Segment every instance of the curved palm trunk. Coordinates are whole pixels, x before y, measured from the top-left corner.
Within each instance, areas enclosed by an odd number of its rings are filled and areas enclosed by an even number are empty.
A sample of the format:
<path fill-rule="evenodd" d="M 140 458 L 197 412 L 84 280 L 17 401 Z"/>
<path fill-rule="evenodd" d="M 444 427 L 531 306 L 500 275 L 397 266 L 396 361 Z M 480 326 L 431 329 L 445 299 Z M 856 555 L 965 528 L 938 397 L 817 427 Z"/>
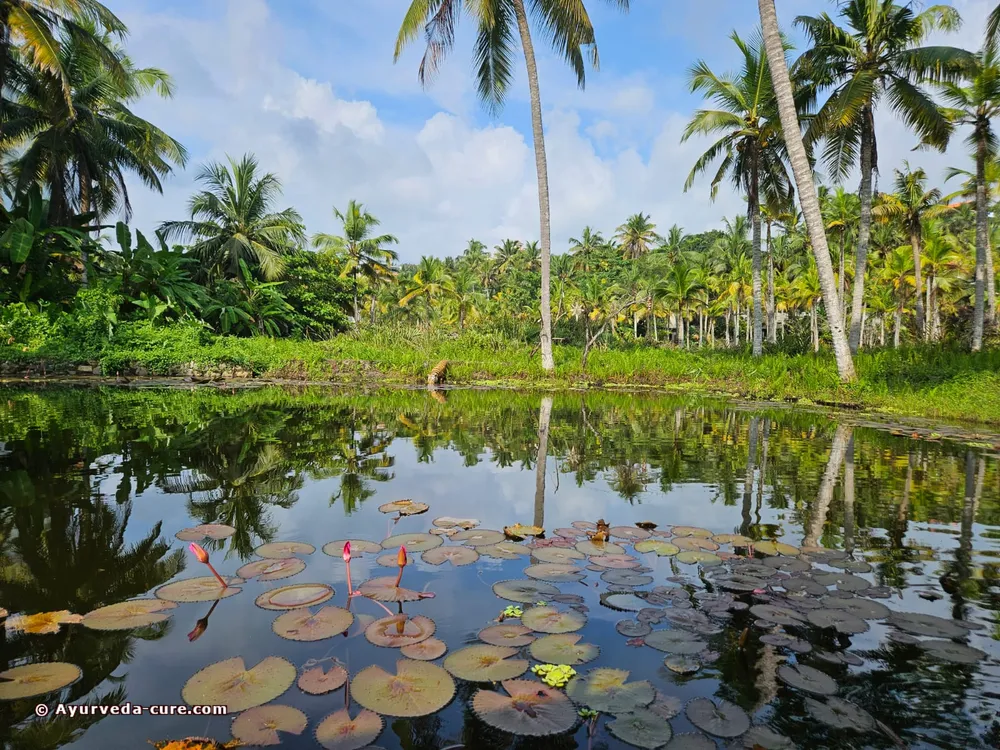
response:
<path fill-rule="evenodd" d="M 550 223 L 549 190 L 537 67 L 526 13 L 523 0 L 512 0 L 525 58 L 528 78 L 531 106 L 533 140 L 535 155 L 539 201 L 541 254 L 540 258 L 541 286 L 540 302 L 541 314 L 540 347 L 543 371 L 552 371 L 554 367 L 552 347 L 550 289 Z"/>
<path fill-rule="evenodd" d="M 863 326 L 864 292 L 865 275 L 870 238 L 874 161 L 875 154 L 873 113 L 870 106 L 865 106 L 862 113 L 861 152 L 861 183 L 859 192 L 860 212 L 858 240 L 855 261 L 855 279 L 853 289 L 849 341 L 851 353 L 856 353 L 860 346 Z"/>
<path fill-rule="evenodd" d="M 809 528 L 803 539 L 802 546 L 817 546 L 821 538 L 825 523 L 827 514 L 832 503 L 836 483 L 845 459 L 849 443 L 853 434 L 853 427 L 841 424 L 836 428 L 827 465 L 819 490 L 815 510 L 811 517 Z"/>
<path fill-rule="evenodd" d="M 911 227 L 910 233 L 914 264 L 915 303 L 916 331 L 918 340 L 927 340 L 928 332 L 925 311 L 923 284 L 921 269 L 921 239 L 920 232 Z"/>
<path fill-rule="evenodd" d="M 544 514 L 545 490 L 548 435 L 553 401 L 552 397 L 547 396 L 542 398 L 539 413 L 538 446 L 536 461 L 535 493 L 533 525 L 544 528 Z"/>
<path fill-rule="evenodd" d="M 987 151 L 987 144 L 984 130 L 980 127 L 977 139 L 976 168 L 976 248 L 973 326 L 971 349 L 974 353 L 982 348 L 984 330 L 986 279 L 986 257 L 990 250 L 988 246 L 988 224 L 985 170 Z"/>
<path fill-rule="evenodd" d="M 852 355 L 845 333 L 831 260 L 817 194 L 807 154 L 803 143 L 775 7 L 774 0 L 758 0 L 764 39 L 785 139 L 822 287 L 839 375 L 842 381 L 853 381 L 856 377 Z M 863 285 L 863 273 L 855 280 L 855 295 Z"/>

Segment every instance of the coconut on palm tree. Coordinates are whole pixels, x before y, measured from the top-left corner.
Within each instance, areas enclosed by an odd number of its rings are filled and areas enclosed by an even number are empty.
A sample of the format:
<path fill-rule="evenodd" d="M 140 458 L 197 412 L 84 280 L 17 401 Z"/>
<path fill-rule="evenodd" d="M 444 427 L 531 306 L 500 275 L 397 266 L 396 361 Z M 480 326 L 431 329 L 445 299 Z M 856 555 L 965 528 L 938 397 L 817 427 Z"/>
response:
<path fill-rule="evenodd" d="M 842 180 L 857 163 L 860 167 L 860 211 L 849 341 L 852 351 L 859 347 L 873 200 L 873 177 L 879 166 L 874 114 L 884 101 L 914 130 L 922 142 L 944 150 L 952 128 L 923 85 L 927 79 L 944 80 L 957 78 L 970 56 L 965 50 L 943 46 L 920 46 L 932 30 L 956 30 L 962 21 L 956 8 L 937 4 L 917 13 L 910 3 L 900 4 L 892 0 L 844 0 L 838 9 L 845 26 L 840 26 L 828 14 L 798 17 L 795 22 L 805 30 L 814 46 L 800 57 L 798 68 L 820 89 L 830 89 L 829 97 L 811 121 L 807 136 L 809 144 L 824 140 L 823 158 L 832 177 Z"/>
<path fill-rule="evenodd" d="M 593 26 L 582 0 L 549 0 L 527 4 L 522 0 L 492 0 L 485 2 L 454 0 L 413 0 L 403 20 L 395 45 L 394 60 L 398 60 L 405 46 L 413 41 L 423 32 L 427 39 L 427 47 L 419 68 L 419 77 L 422 84 L 428 83 L 446 54 L 454 46 L 455 28 L 463 8 L 472 16 L 478 28 L 474 59 L 479 96 L 492 114 L 497 114 L 502 108 L 513 79 L 513 61 L 518 37 L 525 60 L 531 105 L 532 129 L 538 186 L 541 254 L 540 347 L 543 370 L 554 370 L 552 347 L 550 290 L 550 258 L 551 244 L 548 173 L 544 141 L 538 74 L 530 23 L 534 22 L 549 41 L 554 51 L 571 66 L 581 89 L 585 84 L 585 53 L 594 68 L 598 68 L 598 55 Z M 624 11 L 628 10 L 630 0 L 605 0 Z"/>
<path fill-rule="evenodd" d="M 227 156 L 227 164 L 212 162 L 203 167 L 196 179 L 207 187 L 189 200 L 190 220 L 164 222 L 159 227 L 164 239 L 194 240 L 189 251 L 202 262 L 202 275 L 208 278 L 223 277 L 242 280 L 241 260 L 253 271 L 270 280 L 278 278 L 284 267 L 284 256 L 305 241 L 305 231 L 300 215 L 292 207 L 275 212 L 272 207 L 281 194 L 281 183 L 273 173 L 258 174 L 258 160 L 251 154 L 246 154 L 239 161 Z"/>

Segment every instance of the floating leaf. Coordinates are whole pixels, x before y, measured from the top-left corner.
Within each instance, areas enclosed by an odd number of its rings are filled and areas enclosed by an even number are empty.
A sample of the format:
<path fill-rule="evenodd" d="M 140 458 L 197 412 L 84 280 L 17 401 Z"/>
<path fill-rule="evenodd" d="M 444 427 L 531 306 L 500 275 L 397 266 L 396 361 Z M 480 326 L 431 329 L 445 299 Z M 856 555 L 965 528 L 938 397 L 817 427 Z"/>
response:
<path fill-rule="evenodd" d="M 756 725 L 751 728 L 743 738 L 743 748 L 761 748 L 764 750 L 796 750 L 795 744 L 790 740 L 767 727 L 762 725 Z"/>
<path fill-rule="evenodd" d="M 232 577 L 224 578 L 228 586 L 224 588 L 214 576 L 205 576 L 179 580 L 165 585 L 155 590 L 154 595 L 161 599 L 180 603 L 203 602 L 221 599 L 236 595 L 242 591 L 239 585 L 244 582 L 242 578 Z"/>
<path fill-rule="evenodd" d="M 387 514 L 396 513 L 405 516 L 421 514 L 425 512 L 429 509 L 429 505 L 406 499 L 396 501 L 380 505 L 377 509 L 382 513 Z"/>
<path fill-rule="evenodd" d="M 625 742 L 640 748 L 659 748 L 671 739 L 673 734 L 670 724 L 662 720 L 660 716 L 646 709 L 638 709 L 632 712 L 620 714 L 612 721 L 607 724 L 607 729 L 612 735 Z"/>
<path fill-rule="evenodd" d="M 322 547 L 322 552 L 325 554 L 335 558 L 342 559 L 344 545 L 349 542 L 351 546 L 351 552 L 352 556 L 360 556 L 364 554 L 377 554 L 381 552 L 383 548 L 380 544 L 366 540 L 354 539 L 343 539 L 329 542 Z"/>
<path fill-rule="evenodd" d="M 476 519 L 465 519 L 450 517 L 442 517 L 433 520 L 433 525 L 442 528 L 456 528 L 464 530 L 472 529 L 479 526 L 480 521 Z"/>
<path fill-rule="evenodd" d="M 503 533 L 499 531 L 483 529 L 472 529 L 459 532 L 450 538 L 454 541 L 458 541 L 470 546 L 476 547 L 481 546 L 496 545 L 504 541 L 505 537 Z"/>
<path fill-rule="evenodd" d="M 707 648 L 707 643 L 699 638 L 693 633 L 680 630 L 657 630 L 645 636 L 645 644 L 663 652 L 682 655 L 691 655 L 699 653 Z"/>
<path fill-rule="evenodd" d="M 575 521 L 570 524 L 574 528 L 585 531 L 592 531 L 597 529 L 597 525 L 595 523 L 587 521 Z"/>
<path fill-rule="evenodd" d="M 234 738 L 248 746 L 267 746 L 281 744 L 282 739 L 278 732 L 285 732 L 299 736 L 306 728 L 308 720 L 305 714 L 297 708 L 284 705 L 269 704 L 252 708 L 240 714 L 232 723 L 231 732 Z"/>
<path fill-rule="evenodd" d="M 473 698 L 472 709 L 484 723 L 503 731 L 522 736 L 544 736 L 561 733 L 569 730 L 577 723 L 577 716 L 574 706 L 562 692 L 534 680 L 508 680 L 501 683 L 508 696 L 491 690 L 478 690 Z"/>
<path fill-rule="evenodd" d="M 675 538 L 674 543 L 680 549 L 686 551 L 694 551 L 703 550 L 713 552 L 719 549 L 720 545 L 708 539 L 697 537 L 683 537 L 679 538 Z"/>
<path fill-rule="evenodd" d="M 459 532 L 459 528 L 445 528 L 431 527 L 428 533 L 435 535 L 441 536 L 450 537 Z"/>
<path fill-rule="evenodd" d="M 573 565 L 565 564 L 542 563 L 534 565 L 530 565 L 523 571 L 528 577 L 541 580 L 553 582 L 573 582 L 582 580 L 584 576 L 580 569 Z"/>
<path fill-rule="evenodd" d="M 833 628 L 839 633 L 847 635 L 862 633 L 869 630 L 868 623 L 847 611 L 827 609 L 818 609 L 809 612 L 807 616 L 810 623 L 817 627 L 824 628 Z"/>
<path fill-rule="evenodd" d="M 439 547 L 422 553 L 421 559 L 428 564 L 436 565 L 440 565 L 445 562 L 449 562 L 456 567 L 472 564 L 476 562 L 479 558 L 479 553 L 474 549 L 467 547 L 452 546 L 448 547 Z"/>
<path fill-rule="evenodd" d="M 255 602 L 258 607 L 268 610 L 288 610 L 313 606 L 324 603 L 334 596 L 335 592 L 333 588 L 326 584 L 312 583 L 291 585 L 268 590 L 258 596 Z"/>
<path fill-rule="evenodd" d="M 399 587 L 395 585 L 397 579 L 393 577 L 380 577 L 363 582 L 357 590 L 363 595 L 380 602 L 408 602 L 428 598 L 425 594 L 415 591 Z"/>
<path fill-rule="evenodd" d="M 637 587 L 646 585 L 653 582 L 653 577 L 623 570 L 606 570 L 601 576 L 601 580 L 616 586 L 624 586 Z"/>
<path fill-rule="evenodd" d="M 539 526 L 529 526 L 518 523 L 511 526 L 504 527 L 503 531 L 506 536 L 518 539 L 529 537 L 536 537 L 544 534 L 544 529 Z"/>
<path fill-rule="evenodd" d="M 682 551 L 675 556 L 679 562 L 687 564 L 699 564 L 707 567 L 722 564 L 722 559 L 715 554 L 705 551 Z"/>
<path fill-rule="evenodd" d="M 898 629 L 910 634 L 944 639 L 959 638 L 966 636 L 968 632 L 954 621 L 927 614 L 917 613 L 898 612 L 892 611 L 889 617 L 889 623 Z"/>
<path fill-rule="evenodd" d="M 529 664 L 528 660 L 511 658 L 519 653 L 519 648 L 480 644 L 476 644 L 451 653 L 443 662 L 444 668 L 455 677 L 471 682 L 495 682 L 512 679 L 521 676 L 528 668 Z"/>
<path fill-rule="evenodd" d="M 247 670 L 242 657 L 234 657 L 209 665 L 198 672 L 187 681 L 182 690 L 182 698 L 189 705 L 225 705 L 231 713 L 241 712 L 247 709 L 267 703 L 279 697 L 296 681 L 296 668 L 284 658 L 271 656 L 264 659 L 251 669 Z"/>
<path fill-rule="evenodd" d="M 401 654 L 407 658 L 425 661 L 432 661 L 444 655 L 447 651 L 447 646 L 443 641 L 432 637 L 417 643 L 402 646 L 400 649 Z"/>
<path fill-rule="evenodd" d="M 831 727 L 838 729 L 848 729 L 860 732 L 872 731 L 875 727 L 875 723 L 873 718 L 867 711 L 852 703 L 836 697 L 830 697 L 824 702 L 806 697 L 805 704 L 807 711 L 817 720 Z"/>
<path fill-rule="evenodd" d="M 599 597 L 602 605 L 618 611 L 639 611 L 649 606 L 646 600 L 635 594 L 628 592 L 607 592 Z"/>
<path fill-rule="evenodd" d="M 573 548 L 546 547 L 532 549 L 531 554 L 534 559 L 540 563 L 565 564 L 572 564 L 576 560 L 584 559 L 586 555 Z"/>
<path fill-rule="evenodd" d="M 882 604 L 868 599 L 856 597 L 852 598 L 828 597 L 823 598 L 822 602 L 824 607 L 831 609 L 843 610 L 857 617 L 867 620 L 888 618 L 890 614 L 889 608 Z"/>
<path fill-rule="evenodd" d="M 574 610 L 561 611 L 551 606 L 536 606 L 528 609 L 523 613 L 521 620 L 523 624 L 536 632 L 552 634 L 557 634 L 573 632 L 579 630 L 586 624 L 587 620 L 585 615 Z"/>
<path fill-rule="evenodd" d="M 663 750 L 716 750 L 716 743 L 703 734 L 697 733 L 685 733 L 676 735 L 668 744 L 664 746 Z"/>
<path fill-rule="evenodd" d="M 28 615 L 15 615 L 6 620 L 5 624 L 7 632 L 33 634 L 54 634 L 59 632 L 63 624 L 79 624 L 83 619 L 82 615 L 73 614 L 66 610 L 61 611 L 45 612 Z"/>
<path fill-rule="evenodd" d="M 784 588 L 787 592 L 794 593 L 804 593 L 816 596 L 826 595 L 828 593 L 826 587 L 809 578 L 801 577 L 792 577 L 787 579 L 782 580 L 779 585 Z"/>
<path fill-rule="evenodd" d="M 335 664 L 328 671 L 324 672 L 322 666 L 315 666 L 305 670 L 299 677 L 297 683 L 300 690 L 311 695 L 320 695 L 335 691 L 341 687 L 347 682 L 348 674 L 345 668 Z"/>
<path fill-rule="evenodd" d="M 381 566 L 385 567 L 396 568 L 398 567 L 398 552 L 387 552 L 376 557 L 376 563 Z"/>
<path fill-rule="evenodd" d="M 199 542 L 205 539 L 222 540 L 232 536 L 237 531 L 234 527 L 223 524 L 203 524 L 196 526 L 184 529 L 176 533 L 175 536 L 179 540 L 187 542 Z"/>
<path fill-rule="evenodd" d="M 493 592 L 500 598 L 520 603 L 532 603 L 559 594 L 559 589 L 550 584 L 535 580 L 508 580 L 495 583 L 492 588 Z"/>
<path fill-rule="evenodd" d="M 583 675 L 573 679 L 567 686 L 567 694 L 574 700 L 596 711 L 613 714 L 633 712 L 652 703 L 655 696 L 655 691 L 652 685 L 646 681 L 627 682 L 629 671 L 609 668 L 595 668 Z"/>
<path fill-rule="evenodd" d="M 917 644 L 931 656 L 946 661 L 959 664 L 976 665 L 987 658 L 987 654 L 981 650 L 947 640 L 925 640 Z"/>
<path fill-rule="evenodd" d="M 574 666 L 592 661 L 598 657 L 600 649 L 597 645 L 586 643 L 579 643 L 583 635 L 575 634 L 552 634 L 541 637 L 530 644 L 529 651 L 533 659 L 546 663 Z"/>
<path fill-rule="evenodd" d="M 536 641 L 531 629 L 523 625 L 507 624 L 500 624 L 485 628 L 478 633 L 479 639 L 490 645 L 510 647 L 521 647 Z"/>
<path fill-rule="evenodd" d="M 593 558 L 590 562 L 600 568 L 613 569 L 629 569 L 641 566 L 641 561 L 629 555 L 605 554 Z"/>
<path fill-rule="evenodd" d="M 364 669 L 355 676 L 351 684 L 352 695 L 355 701 L 363 707 L 382 715 L 396 717 L 417 717 L 432 714 L 446 706 L 453 698 L 455 691 L 455 682 L 445 669 L 430 662 L 401 659 L 396 664 L 397 675 L 389 673 L 379 666 L 373 665 Z"/>
<path fill-rule="evenodd" d="M 750 613 L 756 617 L 781 625 L 790 626 L 802 625 L 806 620 L 806 616 L 796 611 L 789 608 L 763 604 L 750 606 Z"/>
<path fill-rule="evenodd" d="M 296 641 L 318 641 L 338 635 L 346 631 L 354 621 L 354 615 L 348 610 L 334 606 L 326 606 L 314 614 L 309 609 L 293 610 L 278 616 L 272 624 L 272 629 L 279 637 Z"/>
<path fill-rule="evenodd" d="M 405 546 L 408 552 L 415 553 L 422 552 L 439 547 L 444 543 L 441 537 L 425 533 L 407 533 L 389 537 L 382 542 L 383 549 L 393 549 Z"/>
<path fill-rule="evenodd" d="M 669 670 L 678 674 L 693 674 L 700 670 L 702 665 L 700 661 L 692 656 L 675 654 L 665 658 L 664 664 Z"/>
<path fill-rule="evenodd" d="M 632 620 L 621 620 L 616 625 L 616 631 L 620 634 L 628 638 L 641 638 L 653 631 L 649 623 Z"/>
<path fill-rule="evenodd" d="M 404 614 L 382 617 L 368 625 L 365 630 L 367 640 L 377 646 L 396 648 L 421 642 L 431 637 L 437 629 L 434 621 L 429 618 L 422 616 L 409 617 Z"/>
<path fill-rule="evenodd" d="M 659 556 L 672 556 L 680 552 L 680 548 L 671 543 L 656 539 L 637 542 L 633 548 L 638 552 L 645 553 L 653 552 Z"/>
<path fill-rule="evenodd" d="M 610 542 L 600 542 L 589 540 L 579 542 L 575 545 L 575 549 L 587 556 L 598 556 L 606 554 L 625 554 L 626 551 L 624 547 Z"/>
<path fill-rule="evenodd" d="M 712 536 L 712 532 L 700 527 L 683 526 L 676 526 L 672 528 L 672 532 L 675 537 L 694 537 L 709 538 Z"/>
<path fill-rule="evenodd" d="M 562 527 L 554 529 L 553 533 L 558 536 L 576 540 L 587 538 L 587 531 L 582 530 L 571 527 Z"/>
<path fill-rule="evenodd" d="M 834 679 L 819 670 L 802 664 L 790 665 L 785 664 L 778 668 L 777 677 L 790 686 L 811 693 L 819 695 L 834 695 L 837 691 L 837 685 Z"/>
<path fill-rule="evenodd" d="M 786 648 L 800 654 L 809 653 L 812 649 L 811 644 L 805 640 L 793 637 L 784 633 L 772 633 L 761 636 L 761 642 L 770 645 L 781 648 Z"/>
<path fill-rule="evenodd" d="M 532 549 L 520 544 L 508 541 L 504 541 L 493 545 L 480 546 L 476 547 L 476 551 L 482 556 L 486 556 L 496 559 L 516 559 L 522 556 L 527 556 L 532 554 Z"/>
<path fill-rule="evenodd" d="M 257 578 L 261 581 L 270 581 L 282 579 L 293 576 L 305 569 L 306 563 L 299 558 L 291 557 L 276 560 L 272 559 L 267 559 L 251 562 L 238 569 L 237 576 L 246 579 Z"/>
<path fill-rule="evenodd" d="M 638 527 L 630 526 L 616 526 L 610 528 L 609 532 L 612 536 L 633 541 L 640 541 L 648 539 L 650 535 L 649 531 L 643 529 Z"/>
<path fill-rule="evenodd" d="M 676 716 L 681 712 L 683 705 L 678 698 L 656 691 L 654 701 L 646 708 L 661 717 L 662 720 L 668 721 Z"/>
<path fill-rule="evenodd" d="M 738 534 L 719 534 L 711 537 L 712 540 L 718 544 L 730 544 L 734 547 L 747 547 L 753 544 L 753 540 L 748 537 Z"/>
<path fill-rule="evenodd" d="M 19 666 L 0 672 L 0 701 L 10 701 L 41 696 L 58 691 L 78 681 L 82 676 L 82 671 L 76 665 L 64 662 L 44 662 Z"/>
<path fill-rule="evenodd" d="M 256 555 L 263 558 L 277 559 L 281 559 L 298 555 L 307 555 L 315 553 L 315 547 L 307 543 L 292 541 L 286 542 L 279 542 L 264 544 L 254 550 Z"/>
<path fill-rule="evenodd" d="M 783 543 L 775 541 L 767 541 L 758 543 L 754 546 L 754 550 L 764 555 L 775 556 L 779 555 L 789 557 L 794 557 L 800 553 L 799 548 Z"/>
<path fill-rule="evenodd" d="M 726 738 L 737 737 L 746 732 L 750 727 L 750 719 L 744 710 L 735 704 L 721 699 L 711 700 L 707 698 L 696 698 L 688 703 L 684 712 L 694 726 L 711 735 Z"/>
<path fill-rule="evenodd" d="M 368 746 L 381 734 L 384 728 L 384 720 L 376 713 L 365 708 L 352 720 L 349 711 L 345 708 L 325 717 L 315 729 L 315 738 L 319 745 L 326 750 L 359 750 Z"/>
<path fill-rule="evenodd" d="M 81 621 L 84 626 L 96 630 L 108 631 L 115 630 L 124 630 L 146 626 L 165 621 L 171 615 L 164 612 L 177 608 L 177 604 L 171 601 L 159 599 L 135 599 L 100 608 L 86 614 Z"/>

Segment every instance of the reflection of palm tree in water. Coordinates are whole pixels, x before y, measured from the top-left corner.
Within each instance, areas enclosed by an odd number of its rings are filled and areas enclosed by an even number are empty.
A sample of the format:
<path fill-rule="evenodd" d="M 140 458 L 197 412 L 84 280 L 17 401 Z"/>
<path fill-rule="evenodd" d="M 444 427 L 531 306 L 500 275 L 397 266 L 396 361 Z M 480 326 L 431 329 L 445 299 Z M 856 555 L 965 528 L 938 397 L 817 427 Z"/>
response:
<path fill-rule="evenodd" d="M 338 501 L 342 502 L 346 514 L 350 514 L 376 492 L 369 485 L 369 481 L 386 482 L 394 478 L 395 474 L 389 471 L 395 464 L 395 459 L 386 452 L 393 438 L 380 430 L 368 430 L 358 435 L 352 424 L 351 428 L 345 428 L 333 449 L 333 457 L 321 471 L 313 473 L 315 477 L 340 476 L 340 486 L 337 493 L 331 498 L 331 504 Z"/>
<path fill-rule="evenodd" d="M 952 617 L 962 620 L 968 619 L 967 600 L 971 598 L 978 599 L 980 595 L 979 585 L 973 578 L 974 566 L 972 558 L 973 552 L 973 528 L 977 506 L 982 493 L 985 476 L 985 461 L 980 457 L 978 461 L 978 473 L 976 469 L 977 459 L 971 450 L 967 450 L 965 465 L 965 487 L 961 517 L 959 543 L 954 552 L 954 559 L 943 562 L 944 572 L 940 580 L 943 590 L 950 595 L 953 603 Z"/>
<path fill-rule="evenodd" d="M 546 476 L 548 441 L 553 399 L 547 396 L 542 398 L 539 412 L 538 447 L 535 470 L 536 474 L 534 508 L 533 525 L 544 528 L 545 486 Z"/>
<path fill-rule="evenodd" d="M 753 481 L 756 468 L 757 447 L 759 430 L 757 417 L 751 417 L 749 426 L 748 443 L 748 458 L 744 481 L 742 500 L 742 523 L 740 529 L 741 534 L 749 536 L 751 532 L 751 510 Z"/>
<path fill-rule="evenodd" d="M 802 546 L 816 546 L 820 543 L 828 512 L 832 502 L 837 479 L 845 460 L 848 445 L 853 433 L 853 427 L 841 424 L 837 426 L 832 442 L 830 454 L 825 472 L 822 479 L 807 531 L 803 539 Z"/>

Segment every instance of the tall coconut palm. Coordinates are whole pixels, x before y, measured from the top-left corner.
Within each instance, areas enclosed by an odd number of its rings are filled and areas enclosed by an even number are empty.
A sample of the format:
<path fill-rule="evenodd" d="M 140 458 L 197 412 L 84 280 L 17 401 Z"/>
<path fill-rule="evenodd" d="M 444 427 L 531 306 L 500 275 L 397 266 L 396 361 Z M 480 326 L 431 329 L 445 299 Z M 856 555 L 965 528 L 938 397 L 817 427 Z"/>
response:
<path fill-rule="evenodd" d="M 354 289 L 354 316 L 356 325 L 360 323 L 359 294 L 359 278 L 365 278 L 373 289 L 373 298 L 379 281 L 391 276 L 394 262 L 398 259 L 397 252 L 386 246 L 398 243 L 398 239 L 392 234 L 373 236 L 373 230 L 380 225 L 380 221 L 355 200 L 350 200 L 344 213 L 334 206 L 333 214 L 342 224 L 342 236 L 319 233 L 312 237 L 313 246 L 324 251 L 343 255 L 344 264 L 341 271 L 341 278 L 352 277 Z"/>
<path fill-rule="evenodd" d="M 761 218 L 766 228 L 766 247 L 768 259 L 766 309 L 767 334 L 769 343 L 773 344 L 777 342 L 776 314 L 777 308 L 775 286 L 776 282 L 775 273 L 775 245 L 773 239 L 773 228 L 775 224 L 784 225 L 795 218 L 795 206 L 792 200 L 783 200 L 778 196 L 771 195 L 767 197 L 761 208 Z"/>
<path fill-rule="evenodd" d="M 425 301 L 428 322 L 432 306 L 444 298 L 454 296 L 454 283 L 444 264 L 439 258 L 423 256 L 414 275 L 411 290 L 399 301 L 400 307 L 407 307 L 413 300 L 421 298 Z"/>
<path fill-rule="evenodd" d="M 292 207 L 273 212 L 273 205 L 281 194 L 281 181 L 272 173 L 258 174 L 258 160 L 251 154 L 246 154 L 239 161 L 227 156 L 227 164 L 212 162 L 203 167 L 196 179 L 207 187 L 189 200 L 190 220 L 164 222 L 159 227 L 164 239 L 195 240 L 190 251 L 203 262 L 203 275 L 212 278 L 220 274 L 233 279 L 242 279 L 241 260 L 268 280 L 278 278 L 284 269 L 283 257 L 306 239 L 301 216 Z"/>
<path fill-rule="evenodd" d="M 628 219 L 616 229 L 615 240 L 623 257 L 627 260 L 637 260 L 648 254 L 654 245 L 663 240 L 656 232 L 656 225 L 650 221 L 650 216 L 639 212 L 628 217 Z"/>
<path fill-rule="evenodd" d="M 529 89 L 539 202 L 541 256 L 540 331 L 540 348 L 543 370 L 554 370 L 552 347 L 550 290 L 550 258 L 551 244 L 548 173 L 544 141 L 539 84 L 530 21 L 547 37 L 554 51 L 571 66 L 582 89 L 585 84 L 585 52 L 589 55 L 593 68 L 598 68 L 598 55 L 593 26 L 582 0 L 548 0 L 527 4 L 522 0 L 481 0 L 477 2 L 457 0 L 412 0 L 397 37 L 393 61 L 398 59 L 404 48 L 423 32 L 427 40 L 427 47 L 417 74 L 422 84 L 428 83 L 446 54 L 454 45 L 456 24 L 463 8 L 472 16 L 478 27 L 478 35 L 474 50 L 474 61 L 479 97 L 493 115 L 501 110 L 513 78 L 513 62 L 518 36 L 525 60 Z M 628 10 L 630 0 L 605 0 L 624 11 Z"/>
<path fill-rule="evenodd" d="M 911 3 L 900 4 L 892 0 L 843 0 L 838 11 L 846 26 L 840 26 L 827 14 L 797 17 L 796 23 L 804 29 L 814 45 L 799 61 L 800 68 L 821 88 L 831 88 L 829 97 L 811 122 L 806 141 L 812 143 L 825 138 L 824 159 L 832 176 L 840 181 L 858 161 L 860 166 L 860 209 L 849 342 L 853 352 L 859 347 L 873 200 L 873 175 L 879 170 L 875 129 L 875 111 L 884 100 L 926 144 L 945 149 L 951 126 L 921 84 L 930 77 L 939 80 L 957 76 L 970 55 L 962 49 L 940 46 L 920 47 L 933 29 L 956 30 L 962 22 L 956 8 L 938 4 L 916 13 Z"/>
<path fill-rule="evenodd" d="M 945 101 L 952 106 L 944 112 L 952 123 L 973 127 L 966 141 L 973 151 L 976 165 L 975 177 L 976 241 L 975 281 L 973 323 L 971 349 L 976 352 L 982 348 L 985 321 L 993 324 L 996 308 L 995 283 L 990 262 L 992 253 L 989 241 L 988 196 L 987 172 L 989 164 L 996 164 L 998 142 L 991 121 L 1000 114 L 1000 53 L 991 45 L 987 45 L 976 57 L 965 73 L 965 85 L 946 82 L 942 84 L 942 93 Z"/>
<path fill-rule="evenodd" d="M 723 134 L 696 162 L 685 183 L 685 191 L 691 188 L 696 176 L 718 160 L 722 159 L 712 182 L 711 194 L 714 200 L 720 184 L 728 175 L 736 187 L 747 195 L 748 215 L 752 225 L 753 355 L 761 356 L 763 340 L 761 227 L 760 207 L 763 196 L 774 196 L 779 200 L 788 200 L 793 189 L 785 165 L 786 155 L 773 85 L 762 37 L 758 34 L 746 42 L 735 31 L 731 37 L 743 57 L 738 73 L 718 76 L 701 60 L 688 72 L 691 92 L 703 92 L 719 109 L 696 111 L 682 137 L 683 142 L 695 134 Z"/>
<path fill-rule="evenodd" d="M 812 170 L 802 137 L 784 45 L 773 0 L 757 0 L 763 35 L 785 142 L 810 240 L 825 304 L 839 375 L 842 381 L 853 381 L 856 376 L 853 361 L 844 329 L 834 274 L 817 193 L 813 180 Z"/>
<path fill-rule="evenodd" d="M 665 302 L 668 308 L 675 313 L 677 321 L 676 334 L 676 342 L 678 346 L 685 346 L 689 339 L 685 331 L 685 322 L 690 316 L 691 310 L 697 300 L 697 293 L 702 287 L 702 282 L 697 273 L 693 268 L 682 262 L 678 262 L 672 265 L 666 278 L 661 280 L 654 291 L 654 295 Z"/>
<path fill-rule="evenodd" d="M 926 339 L 930 333 L 927 323 L 922 295 L 923 289 L 921 271 L 922 236 L 924 222 L 951 210 L 949 206 L 942 203 L 942 193 L 938 188 L 928 189 L 926 172 L 922 169 L 912 170 L 908 162 L 904 162 L 904 171 L 895 170 L 894 193 L 882 194 L 878 205 L 873 208 L 872 215 L 883 221 L 897 220 L 902 223 L 909 235 L 914 259 L 914 283 L 916 291 L 915 303 L 917 336 Z M 860 283 L 856 277 L 855 284 Z"/>
<path fill-rule="evenodd" d="M 900 336 L 902 325 L 902 318 L 909 293 L 914 284 L 913 261 L 913 254 L 908 246 L 901 246 L 888 254 L 879 274 L 880 280 L 892 288 L 896 299 L 894 318 L 893 347 L 898 348 L 900 344 Z"/>
<path fill-rule="evenodd" d="M 858 196 L 847 192 L 843 187 L 838 185 L 832 193 L 820 194 L 821 206 L 827 231 L 835 231 L 839 239 L 838 266 L 838 292 L 842 306 L 842 315 L 847 315 L 844 306 L 846 302 L 846 242 L 848 234 L 854 231 L 859 217 L 860 209 Z"/>
<path fill-rule="evenodd" d="M 590 272 L 593 257 L 606 243 L 600 231 L 593 230 L 589 225 L 583 229 L 580 239 L 574 238 L 569 238 L 569 253 L 574 259 L 574 264 L 577 270 Z"/>

